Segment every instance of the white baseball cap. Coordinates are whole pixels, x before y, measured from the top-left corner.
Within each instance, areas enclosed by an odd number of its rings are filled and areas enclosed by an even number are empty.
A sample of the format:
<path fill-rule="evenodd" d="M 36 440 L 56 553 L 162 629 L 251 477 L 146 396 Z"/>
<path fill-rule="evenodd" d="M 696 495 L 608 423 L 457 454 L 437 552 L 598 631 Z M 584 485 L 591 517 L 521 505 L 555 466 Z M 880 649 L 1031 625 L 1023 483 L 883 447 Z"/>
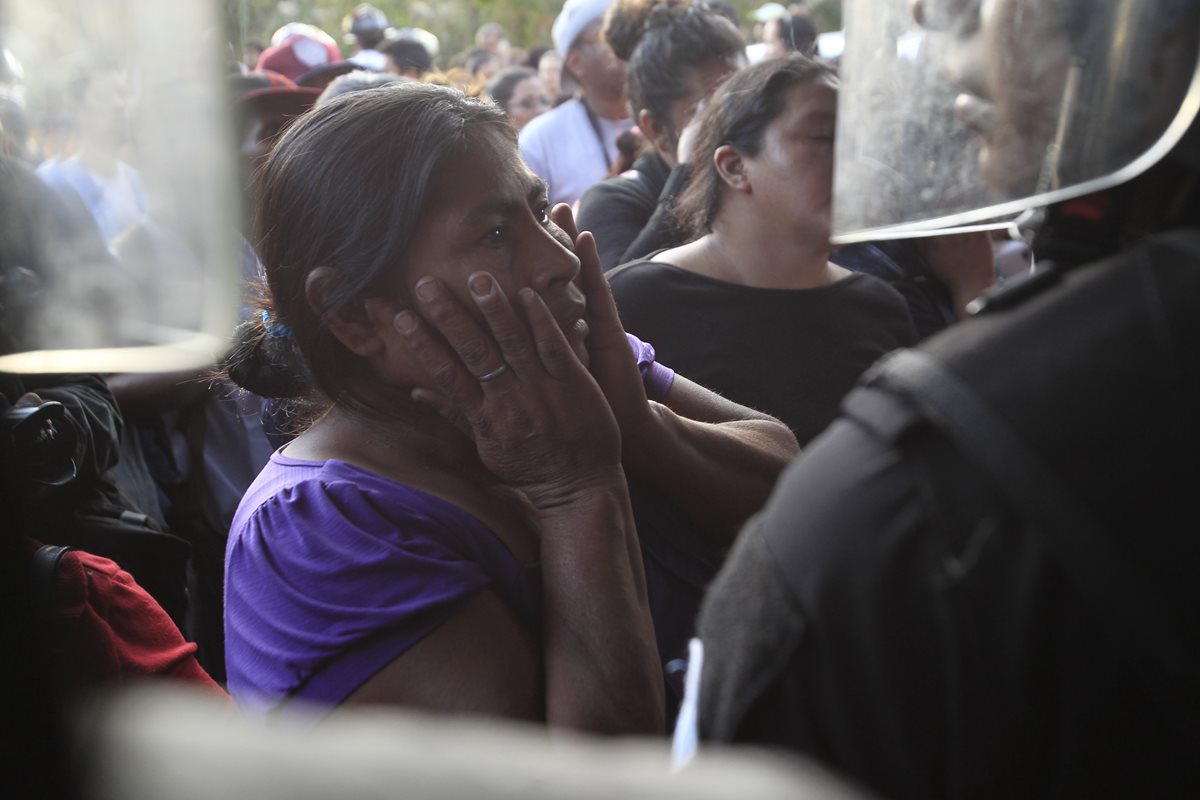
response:
<path fill-rule="evenodd" d="M 776 2 L 768 2 L 753 11 L 751 15 L 754 20 L 761 23 L 767 22 L 773 19 L 777 19 L 790 16 L 789 10 L 781 4 Z"/>
<path fill-rule="evenodd" d="M 567 0 L 552 27 L 551 34 L 555 49 L 565 58 L 568 51 L 583 30 L 596 20 L 602 18 L 609 7 L 614 4 L 614 0 Z"/>

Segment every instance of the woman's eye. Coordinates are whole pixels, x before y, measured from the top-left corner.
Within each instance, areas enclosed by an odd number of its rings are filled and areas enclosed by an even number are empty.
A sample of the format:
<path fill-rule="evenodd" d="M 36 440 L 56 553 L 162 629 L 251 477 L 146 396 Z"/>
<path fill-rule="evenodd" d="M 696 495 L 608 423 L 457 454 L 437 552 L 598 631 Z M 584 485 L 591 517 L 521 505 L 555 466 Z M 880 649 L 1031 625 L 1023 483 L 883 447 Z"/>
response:
<path fill-rule="evenodd" d="M 536 211 L 536 215 L 540 223 L 547 226 L 551 222 L 550 213 L 550 207 L 548 203 L 547 204 L 543 204 L 537 207 Z"/>
<path fill-rule="evenodd" d="M 481 242 L 487 245 L 497 245 L 503 243 L 507 236 L 507 227 L 503 225 L 498 225 L 491 229 L 482 237 Z"/>

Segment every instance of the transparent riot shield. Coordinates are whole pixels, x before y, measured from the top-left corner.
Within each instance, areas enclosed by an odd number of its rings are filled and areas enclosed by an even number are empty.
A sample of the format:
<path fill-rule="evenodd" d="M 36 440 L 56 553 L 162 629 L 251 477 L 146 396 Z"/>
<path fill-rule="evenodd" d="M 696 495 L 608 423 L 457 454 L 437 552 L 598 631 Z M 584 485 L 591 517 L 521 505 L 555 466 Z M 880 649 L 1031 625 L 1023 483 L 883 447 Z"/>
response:
<path fill-rule="evenodd" d="M 833 224 L 835 243 L 915 235 L 1010 219 L 1032 208 L 1102 189 L 1130 179 L 1162 157 L 1184 134 L 1200 106 L 1200 72 L 1197 67 L 1197 43 L 1200 38 L 1200 4 L 1192 0 L 845 0 L 846 46 L 841 65 Z"/>
<path fill-rule="evenodd" d="M 0 311 L 3 330 L 0 370 L 20 372 L 124 372 L 190 368 L 213 363 L 229 345 L 237 319 L 243 263 L 237 235 L 241 200 L 235 168 L 236 146 L 225 74 L 229 69 L 219 3 L 203 0 L 0 0 L 0 37 L 7 63 L 0 92 L 4 139 L 3 228 L 0 232 Z"/>

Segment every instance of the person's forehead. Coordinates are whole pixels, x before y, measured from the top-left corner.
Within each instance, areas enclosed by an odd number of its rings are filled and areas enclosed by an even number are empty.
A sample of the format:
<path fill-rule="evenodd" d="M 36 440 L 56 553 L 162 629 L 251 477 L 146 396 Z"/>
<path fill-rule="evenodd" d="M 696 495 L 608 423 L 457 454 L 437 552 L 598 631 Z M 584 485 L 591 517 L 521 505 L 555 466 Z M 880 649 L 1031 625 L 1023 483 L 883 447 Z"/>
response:
<path fill-rule="evenodd" d="M 784 107 L 781 115 L 793 120 L 803 120 L 816 117 L 835 117 L 837 108 L 837 87 L 828 79 L 820 79 L 790 87 L 784 92 Z"/>
<path fill-rule="evenodd" d="M 506 206 L 526 204 L 530 195 L 544 190 L 545 183 L 530 171 L 520 158 L 514 143 L 499 133 L 482 136 L 470 143 L 461 152 L 447 154 L 433 174 L 425 212 L 449 220 L 462 220 Z"/>
<path fill-rule="evenodd" d="M 836 102 L 838 90 L 835 80 L 829 76 L 822 76 L 794 85 L 787 90 L 789 96 L 793 102 L 799 102 L 802 97 L 804 102 L 809 102 L 815 104 L 823 104 L 831 101 Z"/>
<path fill-rule="evenodd" d="M 523 78 L 517 82 L 513 88 L 513 95 L 524 94 L 531 94 L 541 91 L 541 82 L 539 77 L 534 75 Z"/>
<path fill-rule="evenodd" d="M 572 45 L 573 48 L 595 44 L 600 41 L 601 34 L 603 23 L 603 19 L 596 19 L 582 29 Z"/>

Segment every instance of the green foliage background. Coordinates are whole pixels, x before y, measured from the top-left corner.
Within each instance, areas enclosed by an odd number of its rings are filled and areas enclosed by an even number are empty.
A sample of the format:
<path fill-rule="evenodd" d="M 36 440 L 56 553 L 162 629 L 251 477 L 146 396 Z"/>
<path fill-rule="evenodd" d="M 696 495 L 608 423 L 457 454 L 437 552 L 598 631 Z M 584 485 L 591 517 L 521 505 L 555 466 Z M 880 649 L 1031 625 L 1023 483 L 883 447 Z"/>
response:
<path fill-rule="evenodd" d="M 454 55 L 472 46 L 476 29 L 485 22 L 501 23 L 513 46 L 523 48 L 550 43 L 550 28 L 564 0 L 474 0 L 375 0 L 374 5 L 385 13 L 392 24 L 399 27 L 418 27 L 426 29 L 438 36 L 442 46 L 436 64 L 445 67 Z M 230 40 L 236 43 L 252 40 L 268 43 L 272 33 L 282 25 L 295 20 L 316 25 L 332 35 L 341 45 L 343 17 L 357 5 L 357 1 L 333 2 L 326 0 L 224 0 Z M 841 27 L 841 0 L 809 0 L 807 6 L 821 31 L 835 30 Z M 765 0 L 731 0 L 741 15 L 748 35 L 753 24 L 748 14 Z M 342 44 L 343 51 L 349 55 L 349 46 Z"/>

